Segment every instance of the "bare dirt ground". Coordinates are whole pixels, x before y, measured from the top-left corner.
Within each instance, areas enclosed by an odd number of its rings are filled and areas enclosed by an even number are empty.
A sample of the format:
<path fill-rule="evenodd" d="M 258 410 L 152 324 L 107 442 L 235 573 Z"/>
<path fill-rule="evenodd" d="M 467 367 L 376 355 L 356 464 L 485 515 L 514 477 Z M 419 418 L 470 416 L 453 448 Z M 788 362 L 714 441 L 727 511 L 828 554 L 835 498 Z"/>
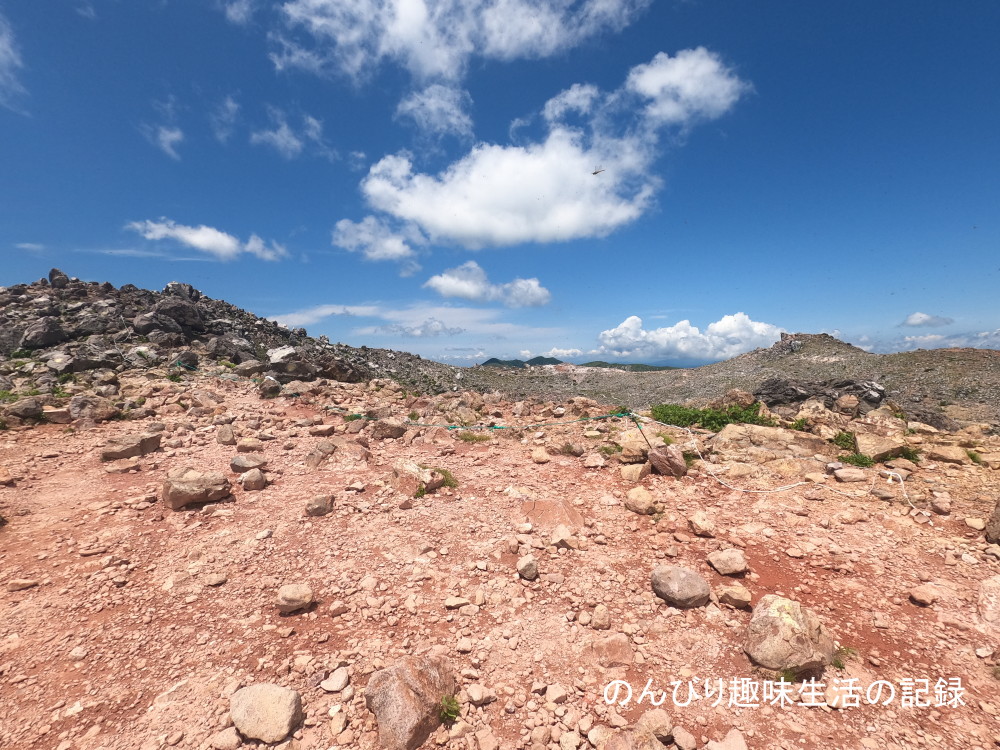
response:
<path fill-rule="evenodd" d="M 0 489 L 0 512 L 9 520 L 0 535 L 0 747 L 26 750 L 209 748 L 231 724 L 228 697 L 239 686 L 273 681 L 300 692 L 307 718 L 284 748 L 379 748 L 374 717 L 363 705 L 368 676 L 401 656 L 446 646 L 459 675 L 462 718 L 450 731 L 442 727 L 425 745 L 461 748 L 589 748 L 588 734 L 595 726 L 624 727 L 651 705 L 608 706 L 604 687 L 616 679 L 669 692 L 662 708 L 701 745 L 737 727 L 751 748 L 984 748 L 1000 745 L 996 668 L 1000 632 L 977 612 L 980 582 L 1000 572 L 997 555 L 965 518 L 988 518 L 999 496 L 1000 472 L 984 466 L 923 462 L 906 483 L 911 499 L 946 493 L 952 502 L 948 515 L 917 515 L 894 484 L 867 468 L 868 482 L 756 494 L 725 488 L 708 473 L 718 467 L 700 462 L 681 480 L 653 474 L 641 480 L 663 512 L 643 517 L 623 508 L 622 498 L 631 487 L 612 460 L 604 468 L 584 468 L 584 459 L 559 453 L 538 464 L 530 457 L 536 447 L 580 443 L 591 454 L 631 424 L 619 419 L 491 434 L 489 442 L 467 443 L 443 428 L 412 429 L 405 438 L 367 441 L 371 453 L 339 450 L 315 470 L 304 459 L 321 439 L 308 428 L 322 422 L 352 440 L 342 415 L 325 407 L 388 407 L 401 418 L 422 402 L 362 385 L 327 384 L 318 395 L 260 400 L 250 384 L 205 377 L 180 385 L 149 383 L 138 387 L 158 416 L 75 429 L 49 424 L 0 432 L 0 463 L 12 480 Z M 786 595 L 813 609 L 845 651 L 843 669 L 827 668 L 822 680 L 889 681 L 898 691 L 891 704 L 850 707 L 731 705 L 730 680 L 774 678 L 753 667 L 742 649 L 751 612 L 717 604 L 685 611 L 667 606 L 652 593 L 649 574 L 657 563 L 683 564 L 703 574 L 714 589 L 734 581 L 714 573 L 704 559 L 713 549 L 744 548 L 751 570 L 741 581 L 757 600 L 768 593 Z M 236 447 L 217 443 L 213 418 L 182 413 L 190 387 L 214 392 L 239 437 L 261 438 L 270 484 L 264 491 L 243 491 L 228 468 Z M 168 469 L 187 466 L 226 473 L 234 481 L 233 500 L 177 511 L 163 507 L 158 492 Z M 164 445 L 122 474 L 100 460 L 99 451 L 112 436 L 140 432 L 152 422 L 166 423 Z M 451 471 L 459 485 L 407 500 L 389 484 L 392 465 L 401 457 Z M 275 605 L 276 590 L 287 583 L 310 583 L 317 603 L 304 612 L 281 616 Z M 669 695 L 674 680 L 705 693 L 705 683 L 727 685 L 724 694 L 677 706 Z M 907 679 L 930 681 L 924 705 L 904 708 L 900 692 Z M 941 706 L 934 686 L 941 680 L 961 680 L 960 705 Z M 912 604 L 907 593 L 921 582 L 932 582 L 941 598 L 927 608 Z M 514 566 L 528 546 L 539 561 L 539 580 L 522 581 Z M 352 685 L 330 694 L 318 684 L 339 665 L 347 665 Z M 335 496 L 332 514 L 308 518 L 303 506 L 318 493 Z M 704 510 L 716 527 L 712 538 L 692 534 L 687 519 Z M 494 404 L 509 425 L 563 420 L 511 416 L 510 404 Z M 761 489 L 790 483 L 765 474 L 734 483 Z M 559 523 L 571 529 L 576 549 L 549 544 Z M 611 613 L 609 630 L 585 625 L 599 603 Z M 467 687 L 482 684 L 497 700 L 472 706 Z M 609 658 L 604 638 L 624 633 L 626 645 Z M 550 685 L 566 689 L 558 704 L 542 695 Z M 345 731 L 329 715 L 338 704 L 347 717 Z M 889 500 L 873 497 L 872 487 L 888 491 Z M 449 610 L 448 597 L 468 600 Z M 607 432 L 585 438 L 599 424 Z"/>

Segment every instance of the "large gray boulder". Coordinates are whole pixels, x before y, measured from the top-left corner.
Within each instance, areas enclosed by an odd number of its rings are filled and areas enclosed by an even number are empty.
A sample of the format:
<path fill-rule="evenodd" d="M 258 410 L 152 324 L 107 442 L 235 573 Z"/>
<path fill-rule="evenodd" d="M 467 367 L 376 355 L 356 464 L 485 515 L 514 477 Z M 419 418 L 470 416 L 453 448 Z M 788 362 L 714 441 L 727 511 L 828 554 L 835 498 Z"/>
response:
<path fill-rule="evenodd" d="M 701 575 L 692 570 L 678 566 L 661 565 L 654 568 L 651 577 L 651 584 L 656 595 L 672 606 L 680 608 L 691 608 L 703 606 L 708 603 L 711 593 L 710 585 Z"/>
<path fill-rule="evenodd" d="M 230 716 L 236 728 L 244 737 L 269 743 L 280 742 L 293 732 L 303 719 L 303 715 L 300 695 L 295 691 L 275 684 L 261 683 L 237 690 L 230 698 Z"/>
<path fill-rule="evenodd" d="M 21 419 L 40 419 L 43 414 L 43 401 L 34 397 L 26 397 L 16 401 L 5 409 L 7 414 Z"/>
<path fill-rule="evenodd" d="M 203 317 L 197 305 L 190 301 L 180 297 L 171 296 L 160 300 L 153 308 L 154 313 L 172 319 L 182 327 L 197 330 L 204 330 L 204 324 Z"/>
<path fill-rule="evenodd" d="M 453 697 L 456 691 L 456 684 L 451 663 L 443 656 L 435 655 L 424 657 L 404 657 L 391 666 L 376 672 L 370 678 L 365 693 L 365 706 L 375 714 L 378 726 L 380 745 L 385 750 L 417 750 L 440 724 L 441 701 L 445 697 Z"/>
<path fill-rule="evenodd" d="M 774 595 L 767 595 L 762 598 L 754 608 L 748 628 L 744 650 L 753 662 L 765 668 L 778 671 L 791 671 L 797 674 L 819 670 L 831 663 L 836 649 L 833 640 L 815 613 L 792 600 Z"/>
<path fill-rule="evenodd" d="M 189 467 L 180 467 L 170 470 L 162 487 L 163 502 L 173 510 L 179 510 L 192 503 L 218 501 L 230 495 L 230 483 L 221 472 L 202 472 Z"/>
<path fill-rule="evenodd" d="M 26 349 L 35 349 L 55 345 L 67 340 L 68 336 L 61 326 L 58 317 L 43 317 L 29 324 L 21 338 L 20 347 Z"/>

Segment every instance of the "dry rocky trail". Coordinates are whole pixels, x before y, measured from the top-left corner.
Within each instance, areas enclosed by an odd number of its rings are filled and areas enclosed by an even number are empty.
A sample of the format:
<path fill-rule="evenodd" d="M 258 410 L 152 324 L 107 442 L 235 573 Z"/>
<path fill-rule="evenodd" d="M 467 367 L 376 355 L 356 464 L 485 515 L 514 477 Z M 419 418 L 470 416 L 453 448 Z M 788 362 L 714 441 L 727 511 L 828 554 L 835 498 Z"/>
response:
<path fill-rule="evenodd" d="M 462 372 L 403 353 L 353 349 L 284 329 L 178 284 L 159 293 L 81 282 L 54 270 L 46 280 L 0 290 L 0 747 L 22 750 L 313 749 L 607 750 L 817 748 L 987 748 L 1000 746 L 1000 446 L 992 399 L 963 398 L 944 366 L 914 373 L 821 336 L 789 336 L 774 346 L 705 370 L 705 391 L 682 391 L 640 373 L 586 374 L 567 367 L 530 373 Z M 766 424 L 728 424 L 716 432 L 655 423 L 650 403 L 689 400 L 754 410 Z M 963 350 L 963 377 L 995 390 L 996 353 Z M 568 390 L 590 376 L 651 398 L 597 398 Z M 870 457 L 859 466 L 840 460 L 847 453 Z"/>

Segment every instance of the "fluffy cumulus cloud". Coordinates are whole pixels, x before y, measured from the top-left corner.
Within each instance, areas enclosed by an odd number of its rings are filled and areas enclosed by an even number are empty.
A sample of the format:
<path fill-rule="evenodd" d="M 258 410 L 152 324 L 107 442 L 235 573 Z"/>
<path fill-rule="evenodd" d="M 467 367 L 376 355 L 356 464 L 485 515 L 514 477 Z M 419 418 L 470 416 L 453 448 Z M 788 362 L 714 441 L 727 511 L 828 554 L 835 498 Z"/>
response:
<path fill-rule="evenodd" d="M 399 64 L 419 80 L 459 80 L 473 57 L 504 60 L 547 57 L 573 47 L 602 32 L 619 30 L 632 22 L 652 0 L 438 0 L 290 0 L 281 6 L 285 28 L 272 34 L 275 47 L 271 57 L 277 68 L 298 67 L 319 73 L 339 72 L 360 81 L 370 75 L 384 62 Z"/>
<path fill-rule="evenodd" d="M 142 131 L 147 140 L 158 148 L 171 158 L 175 160 L 180 160 L 180 155 L 177 148 L 184 140 L 184 134 L 181 128 L 171 125 L 143 125 Z"/>
<path fill-rule="evenodd" d="M 18 77 L 19 71 L 24 65 L 18 45 L 12 27 L 4 15 L 0 12 L 0 106 L 16 111 L 20 111 L 17 105 L 18 101 L 26 92 Z"/>
<path fill-rule="evenodd" d="M 257 5 L 256 0 L 229 0 L 223 3 L 223 9 L 227 19 L 232 23 L 239 25 L 246 25 L 251 21 Z"/>
<path fill-rule="evenodd" d="M 498 301 L 509 307 L 528 307 L 546 305 L 551 299 L 550 291 L 541 286 L 537 278 L 524 279 L 518 278 L 511 282 L 496 284 L 490 283 L 485 271 L 475 261 L 469 261 L 456 268 L 449 269 L 438 275 L 433 276 L 423 285 L 444 297 L 454 297 L 476 301 Z"/>
<path fill-rule="evenodd" d="M 172 240 L 184 246 L 207 254 L 219 260 L 226 261 L 233 260 L 243 254 L 249 254 L 264 260 L 275 261 L 288 256 L 287 249 L 273 241 L 269 245 L 254 233 L 247 242 L 241 242 L 237 237 L 207 225 L 191 226 L 183 225 L 162 217 L 159 221 L 129 222 L 125 228 L 136 232 L 146 239 L 151 241 Z"/>
<path fill-rule="evenodd" d="M 940 327 L 950 325 L 955 321 L 951 318 L 931 315 L 921 312 L 913 312 L 899 325 L 907 327 Z"/>
<path fill-rule="evenodd" d="M 454 336 L 463 333 L 466 329 L 459 327 L 450 327 L 441 321 L 433 317 L 425 320 L 419 324 L 410 326 L 398 324 L 380 327 L 373 331 L 381 334 L 394 335 L 416 338 L 434 337 L 443 335 Z"/>
<path fill-rule="evenodd" d="M 414 92 L 399 104 L 396 111 L 397 118 L 410 118 L 423 133 L 436 136 L 453 135 L 461 137 L 471 137 L 473 130 L 472 120 L 467 111 L 471 105 L 471 98 L 468 93 L 457 87 L 435 83 L 419 91 Z"/>
<path fill-rule="evenodd" d="M 658 143 L 663 130 L 683 131 L 700 120 L 720 117 L 750 88 L 714 54 L 701 48 L 682 51 L 673 57 L 660 53 L 649 63 L 635 67 L 618 90 L 603 93 L 593 86 L 575 85 L 551 99 L 542 110 L 547 132 L 536 142 L 506 145 L 480 143 L 436 175 L 417 172 L 408 152 L 390 154 L 374 164 L 360 186 L 367 203 L 378 212 L 415 227 L 434 243 L 461 245 L 469 249 L 534 242 L 554 242 L 604 236 L 642 216 L 652 204 L 660 183 L 652 168 L 663 150 Z M 607 167 L 601 174 L 592 174 L 595 164 Z"/>
<path fill-rule="evenodd" d="M 728 359 L 756 348 L 769 346 L 779 339 L 782 329 L 770 324 L 751 320 L 745 313 L 739 312 L 733 315 L 725 315 L 719 320 L 708 325 L 703 332 L 685 319 L 671 326 L 650 330 L 644 329 L 642 318 L 630 316 L 618 326 L 600 333 L 601 353 L 651 360 L 666 359 L 700 361 Z"/>
<path fill-rule="evenodd" d="M 416 255 L 411 245 L 414 241 L 420 242 L 422 238 L 413 234 L 407 236 L 394 230 L 385 222 L 380 219 L 370 216 L 359 222 L 355 222 L 345 219 L 339 221 L 334 228 L 332 242 L 336 246 L 354 252 L 359 252 L 368 260 L 378 261 L 382 260 L 409 261 Z"/>

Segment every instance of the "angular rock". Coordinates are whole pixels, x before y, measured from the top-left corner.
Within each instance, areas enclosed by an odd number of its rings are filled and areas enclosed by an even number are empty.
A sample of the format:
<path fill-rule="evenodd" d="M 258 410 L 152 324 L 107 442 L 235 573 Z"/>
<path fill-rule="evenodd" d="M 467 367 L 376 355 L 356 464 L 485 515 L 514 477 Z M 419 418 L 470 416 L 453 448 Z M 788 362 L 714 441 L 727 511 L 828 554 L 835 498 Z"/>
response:
<path fill-rule="evenodd" d="M 985 537 L 987 542 L 995 544 L 1000 542 L 1000 501 L 998 501 L 995 506 L 989 519 L 987 520 L 985 528 Z"/>
<path fill-rule="evenodd" d="M 220 472 L 202 472 L 189 467 L 179 467 L 169 471 L 162 488 L 163 501 L 171 509 L 178 510 L 192 503 L 210 502 L 220 500 L 230 495 L 230 487 L 228 479 Z"/>
<path fill-rule="evenodd" d="M 101 422 L 109 420 L 120 414 L 120 411 L 109 399 L 85 394 L 79 394 L 71 398 L 68 408 L 73 419 L 86 420 L 91 420 L 95 422 Z"/>
<path fill-rule="evenodd" d="M 709 741 L 705 746 L 705 750 L 749 750 L 742 733 L 733 727 L 727 734 L 725 738 L 721 741 Z"/>
<path fill-rule="evenodd" d="M 242 474 L 253 469 L 261 469 L 267 465 L 267 460 L 264 456 L 253 453 L 245 453 L 235 456 L 230 462 L 230 468 L 232 472 Z"/>
<path fill-rule="evenodd" d="M 290 735 L 303 720 L 303 715 L 300 695 L 296 691 L 274 684 L 262 683 L 243 688 L 234 692 L 230 698 L 230 716 L 237 730 L 245 737 L 269 743 L 278 743 Z"/>
<path fill-rule="evenodd" d="M 734 548 L 721 550 L 710 553 L 707 557 L 709 564 L 721 575 L 741 575 L 747 572 L 748 568 L 748 563 L 745 555 L 741 550 Z"/>
<path fill-rule="evenodd" d="M 415 462 L 407 459 L 401 459 L 394 464 L 390 481 L 391 485 L 398 491 L 410 497 L 418 497 L 436 490 L 443 486 L 445 479 L 444 475 L 434 470 L 427 468 L 423 468 Z"/>
<path fill-rule="evenodd" d="M 162 433 L 145 433 L 138 435 L 125 435 L 110 439 L 101 453 L 101 461 L 110 461 L 149 454 L 159 449 Z"/>
<path fill-rule="evenodd" d="M 681 477 L 687 475 L 688 469 L 682 450 L 676 445 L 657 446 L 648 452 L 648 459 L 654 471 L 659 474 L 668 476 Z"/>
<path fill-rule="evenodd" d="M 723 459 L 751 463 L 762 463 L 780 458 L 812 458 L 815 454 L 828 455 L 834 450 L 829 443 L 821 438 L 801 431 L 756 425 L 732 423 L 725 426 L 711 441 L 712 450 Z"/>
<path fill-rule="evenodd" d="M 1000 575 L 995 575 L 980 581 L 977 605 L 979 616 L 987 623 L 993 626 L 1000 626 Z"/>
<path fill-rule="evenodd" d="M 235 445 L 237 441 L 234 430 L 231 424 L 224 424 L 219 426 L 216 435 L 216 442 L 223 445 Z"/>
<path fill-rule="evenodd" d="M 730 606 L 739 609 L 749 609 L 752 601 L 752 596 L 750 591 L 743 586 L 738 584 L 734 584 L 720 587 L 717 591 L 718 599 L 721 604 Z"/>
<path fill-rule="evenodd" d="M 532 450 L 531 459 L 535 464 L 543 464 L 548 463 L 551 459 L 551 457 L 544 447 L 540 446 Z"/>
<path fill-rule="evenodd" d="M 377 420 L 374 424 L 371 433 L 373 439 L 380 440 L 391 438 L 401 438 L 406 432 L 407 426 L 398 420 L 390 418 Z"/>
<path fill-rule="evenodd" d="M 308 501 L 306 505 L 305 512 L 307 516 L 317 517 L 329 514 L 333 508 L 333 497 L 329 495 L 319 495 Z"/>
<path fill-rule="evenodd" d="M 855 434 L 856 452 L 870 457 L 877 462 L 901 456 L 903 451 L 908 445 L 900 439 L 859 432 Z"/>
<path fill-rule="evenodd" d="M 935 603 L 940 597 L 939 589 L 931 584 L 923 584 L 912 588 L 909 592 L 909 598 L 915 603 L 921 606 L 929 606 Z"/>
<path fill-rule="evenodd" d="M 625 481 L 637 483 L 649 475 L 652 465 L 648 462 L 639 464 L 632 464 L 621 466 L 620 471 L 622 477 Z"/>
<path fill-rule="evenodd" d="M 69 276 L 59 269 L 55 268 L 52 268 L 49 273 L 48 278 L 50 284 L 53 288 L 58 289 L 65 288 L 69 282 Z"/>
<path fill-rule="evenodd" d="M 539 574 L 537 561 L 534 556 L 529 554 L 520 558 L 517 563 L 517 571 L 520 577 L 526 580 L 531 581 L 536 580 Z"/>
<path fill-rule="evenodd" d="M 43 403 L 40 399 L 33 397 L 27 397 L 18 400 L 6 407 L 5 411 L 8 415 L 16 417 L 20 419 L 40 419 L 43 415 Z"/>
<path fill-rule="evenodd" d="M 42 317 L 29 324 L 22 336 L 20 343 L 20 349 L 36 349 L 55 345 L 67 340 L 68 336 L 62 327 L 57 317 Z"/>
<path fill-rule="evenodd" d="M 417 750 L 440 724 L 441 701 L 443 697 L 455 696 L 456 686 L 452 666 L 446 658 L 435 655 L 424 657 L 404 657 L 391 666 L 373 673 L 365 691 L 365 706 L 375 714 L 378 727 L 380 746 L 386 750 Z"/>
<path fill-rule="evenodd" d="M 930 446 L 926 454 L 926 458 L 930 461 L 936 461 L 944 463 L 963 464 L 970 464 L 971 460 L 967 453 L 966 449 L 956 446 Z"/>
<path fill-rule="evenodd" d="M 698 510 L 688 520 L 689 527 L 694 534 L 700 537 L 711 538 L 715 536 L 716 526 L 715 521 L 703 511 Z"/>
<path fill-rule="evenodd" d="M 834 642 L 814 612 L 795 601 L 774 595 L 766 595 L 755 605 L 748 629 L 744 650 L 753 662 L 768 669 L 780 671 L 789 670 L 797 674 L 821 669 L 831 664 L 835 650 Z"/>
<path fill-rule="evenodd" d="M 711 591 L 709 584 L 701 575 L 692 570 L 678 566 L 670 566 L 662 565 L 654 568 L 651 577 L 651 584 L 656 595 L 672 606 L 680 608 L 691 608 L 703 606 L 709 602 Z"/>
<path fill-rule="evenodd" d="M 645 712 L 636 723 L 637 728 L 645 729 L 651 732 L 662 744 L 667 745 L 673 741 L 673 723 L 670 716 L 667 711 L 661 708 L 653 708 Z"/>
<path fill-rule="evenodd" d="M 863 469 L 851 466 L 848 466 L 834 470 L 834 476 L 839 482 L 848 483 L 862 482 L 866 480 L 866 475 Z"/>

